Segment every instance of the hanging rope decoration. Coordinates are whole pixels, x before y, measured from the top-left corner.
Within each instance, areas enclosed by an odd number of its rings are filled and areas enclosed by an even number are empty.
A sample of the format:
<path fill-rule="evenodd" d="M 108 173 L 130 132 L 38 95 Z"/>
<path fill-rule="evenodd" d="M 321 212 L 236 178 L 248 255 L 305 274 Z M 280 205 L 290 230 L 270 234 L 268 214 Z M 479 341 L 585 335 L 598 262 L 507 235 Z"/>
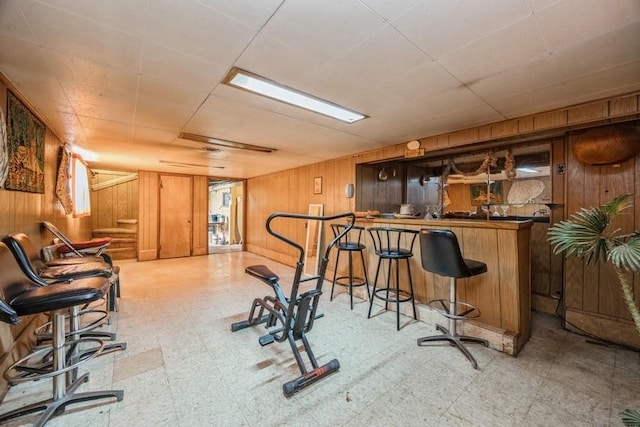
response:
<path fill-rule="evenodd" d="M 484 159 L 482 163 L 478 169 L 472 172 L 467 173 L 461 170 L 455 165 L 454 161 L 450 158 L 443 172 L 442 177 L 443 182 L 445 182 L 452 171 L 457 174 L 467 177 L 473 176 L 477 175 L 481 173 L 487 173 L 491 167 L 497 167 L 497 160 L 495 156 L 493 151 L 489 151 L 484 154 Z"/>
<path fill-rule="evenodd" d="M 517 176 L 515 159 L 512 152 L 512 148 L 508 148 L 505 155 L 505 166 L 504 170 L 507 180 L 511 181 L 515 180 Z"/>
<path fill-rule="evenodd" d="M 483 173 L 490 173 L 490 169 L 497 168 L 497 160 L 498 160 L 493 151 L 489 151 L 484 154 L 484 160 L 478 169 L 472 172 L 465 172 L 459 169 L 455 164 L 452 158 L 448 159 L 447 164 L 442 173 L 442 180 L 444 183 L 452 172 L 466 177 L 471 177 Z M 515 160 L 511 149 L 510 148 L 506 150 L 505 159 L 505 175 L 509 181 L 513 181 L 516 179 Z"/>

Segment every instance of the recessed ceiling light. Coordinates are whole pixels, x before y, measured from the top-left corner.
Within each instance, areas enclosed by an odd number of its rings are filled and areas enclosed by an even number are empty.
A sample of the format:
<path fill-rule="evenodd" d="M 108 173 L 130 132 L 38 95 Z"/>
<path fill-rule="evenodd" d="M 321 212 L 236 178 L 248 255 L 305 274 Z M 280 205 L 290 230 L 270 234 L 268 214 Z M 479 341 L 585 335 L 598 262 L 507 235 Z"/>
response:
<path fill-rule="evenodd" d="M 239 88 L 245 90 L 292 105 L 337 119 L 347 123 L 354 123 L 367 117 L 366 115 L 350 110 L 346 108 L 275 82 L 250 72 L 235 67 L 234 66 L 223 80 L 223 84 Z"/>
<path fill-rule="evenodd" d="M 272 148 L 231 141 L 225 140 L 206 136 L 187 133 L 180 133 L 179 138 L 208 144 L 211 145 L 220 146 L 228 148 L 247 150 L 269 153 L 277 150 Z"/>

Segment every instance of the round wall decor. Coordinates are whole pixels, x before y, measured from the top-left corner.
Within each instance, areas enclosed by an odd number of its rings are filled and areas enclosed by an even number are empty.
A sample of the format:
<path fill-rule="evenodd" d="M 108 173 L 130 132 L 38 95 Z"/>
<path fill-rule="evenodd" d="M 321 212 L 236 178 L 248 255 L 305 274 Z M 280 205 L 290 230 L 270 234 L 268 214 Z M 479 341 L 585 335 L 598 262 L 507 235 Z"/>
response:
<path fill-rule="evenodd" d="M 596 166 L 617 164 L 635 156 L 640 152 L 640 133 L 634 126 L 628 125 L 613 125 L 589 129 L 572 144 L 574 156 L 581 162 L 590 165 Z"/>

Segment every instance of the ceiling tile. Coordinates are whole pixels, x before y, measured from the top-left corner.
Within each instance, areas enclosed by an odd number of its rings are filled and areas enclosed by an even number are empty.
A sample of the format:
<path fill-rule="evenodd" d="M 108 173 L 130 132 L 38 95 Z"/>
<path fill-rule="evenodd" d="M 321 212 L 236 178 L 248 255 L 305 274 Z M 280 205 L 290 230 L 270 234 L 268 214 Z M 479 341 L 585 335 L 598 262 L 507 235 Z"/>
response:
<path fill-rule="evenodd" d="M 149 11 L 145 25 L 144 38 L 175 51 L 180 51 L 186 54 L 223 65 L 228 65 L 237 58 L 255 34 L 255 30 L 245 26 L 230 18 L 202 4 L 191 0 L 187 1 L 176 2 L 166 1 L 149 1 Z"/>
<path fill-rule="evenodd" d="M 136 101 L 135 124 L 139 126 L 155 127 L 163 130 L 179 132 L 185 124 L 208 96 L 206 92 L 187 90 L 183 87 L 148 78 L 141 78 L 139 83 L 138 94 Z"/>
<path fill-rule="evenodd" d="M 616 0 L 612 3 L 599 0 L 563 0 L 537 12 L 535 16 L 543 36 L 549 45 L 556 49 L 571 45 L 626 26 L 640 21 L 640 2 L 636 0 Z"/>
<path fill-rule="evenodd" d="M 37 0 L 41 3 L 66 12 L 70 14 L 75 15 L 94 21 L 100 25 L 104 25 L 136 35 L 140 35 L 145 19 L 146 7 L 149 0 L 120 0 L 98 1 L 56 0 Z"/>
<path fill-rule="evenodd" d="M 554 53 L 553 57 L 562 76 L 566 79 L 570 79 L 582 75 L 609 68 L 616 65 L 640 59 L 640 22 L 628 26 L 576 44 L 570 49 L 561 49 Z"/>
<path fill-rule="evenodd" d="M 397 75 L 396 70 L 413 70 L 431 62 L 431 59 L 417 48 L 390 26 L 385 26 L 382 30 L 376 33 L 359 45 L 315 70 L 315 87 L 311 88 L 312 94 L 342 105 L 370 89 L 384 84 L 395 79 Z"/>
<path fill-rule="evenodd" d="M 138 70 L 140 60 L 141 40 L 137 37 L 82 17 L 36 2 L 27 2 L 22 4 L 26 16 L 39 44 L 46 48 L 56 50 L 64 53 L 105 63 L 112 66 L 127 67 Z"/>
<path fill-rule="evenodd" d="M 227 66 L 206 60 L 158 45 L 151 43 L 144 43 L 140 73 L 146 77 L 163 81 L 195 90 L 206 92 L 211 92 L 227 71 Z"/>
<path fill-rule="evenodd" d="M 541 58 L 547 53 L 547 48 L 539 33 L 535 21 L 531 16 L 453 51 L 441 57 L 438 61 L 446 70 L 459 80 L 467 84 L 486 77 L 500 73 L 512 67 Z"/>
<path fill-rule="evenodd" d="M 227 16 L 245 25 L 254 29 L 260 29 L 285 0 L 262 0 L 258 1 L 252 0 L 197 0 L 198 2 Z"/>
<path fill-rule="evenodd" d="M 267 35 L 301 52 L 305 52 L 321 61 L 328 61 L 344 53 L 362 42 L 381 29 L 384 25 L 383 19 L 361 3 L 353 0 L 345 1 L 331 1 L 298 0 L 285 2 L 263 29 Z"/>
<path fill-rule="evenodd" d="M 362 0 L 362 2 L 372 9 L 386 20 L 392 20 L 400 16 L 408 11 L 423 0 Z"/>
<path fill-rule="evenodd" d="M 501 29 L 531 15 L 531 11 L 524 0 L 450 0 L 446 1 L 424 1 L 392 22 L 397 29 L 434 59 L 485 36 Z"/>
<path fill-rule="evenodd" d="M 20 5 L 17 0 L 2 0 L 0 3 L 0 35 L 6 37 L 26 42 L 35 43 L 36 41 L 34 34 L 30 30 L 28 23 L 23 14 Z"/>

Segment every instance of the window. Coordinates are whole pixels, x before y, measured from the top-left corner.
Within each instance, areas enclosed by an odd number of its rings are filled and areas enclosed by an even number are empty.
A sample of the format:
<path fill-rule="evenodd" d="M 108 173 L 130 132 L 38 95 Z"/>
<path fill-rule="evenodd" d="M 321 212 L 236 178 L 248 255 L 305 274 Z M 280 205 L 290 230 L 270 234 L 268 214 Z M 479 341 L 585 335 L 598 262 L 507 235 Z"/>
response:
<path fill-rule="evenodd" d="M 71 160 L 72 163 L 71 168 L 72 193 L 73 211 L 73 217 L 81 217 L 90 215 L 90 198 L 89 187 L 88 170 L 84 161 L 79 155 L 73 153 Z"/>

